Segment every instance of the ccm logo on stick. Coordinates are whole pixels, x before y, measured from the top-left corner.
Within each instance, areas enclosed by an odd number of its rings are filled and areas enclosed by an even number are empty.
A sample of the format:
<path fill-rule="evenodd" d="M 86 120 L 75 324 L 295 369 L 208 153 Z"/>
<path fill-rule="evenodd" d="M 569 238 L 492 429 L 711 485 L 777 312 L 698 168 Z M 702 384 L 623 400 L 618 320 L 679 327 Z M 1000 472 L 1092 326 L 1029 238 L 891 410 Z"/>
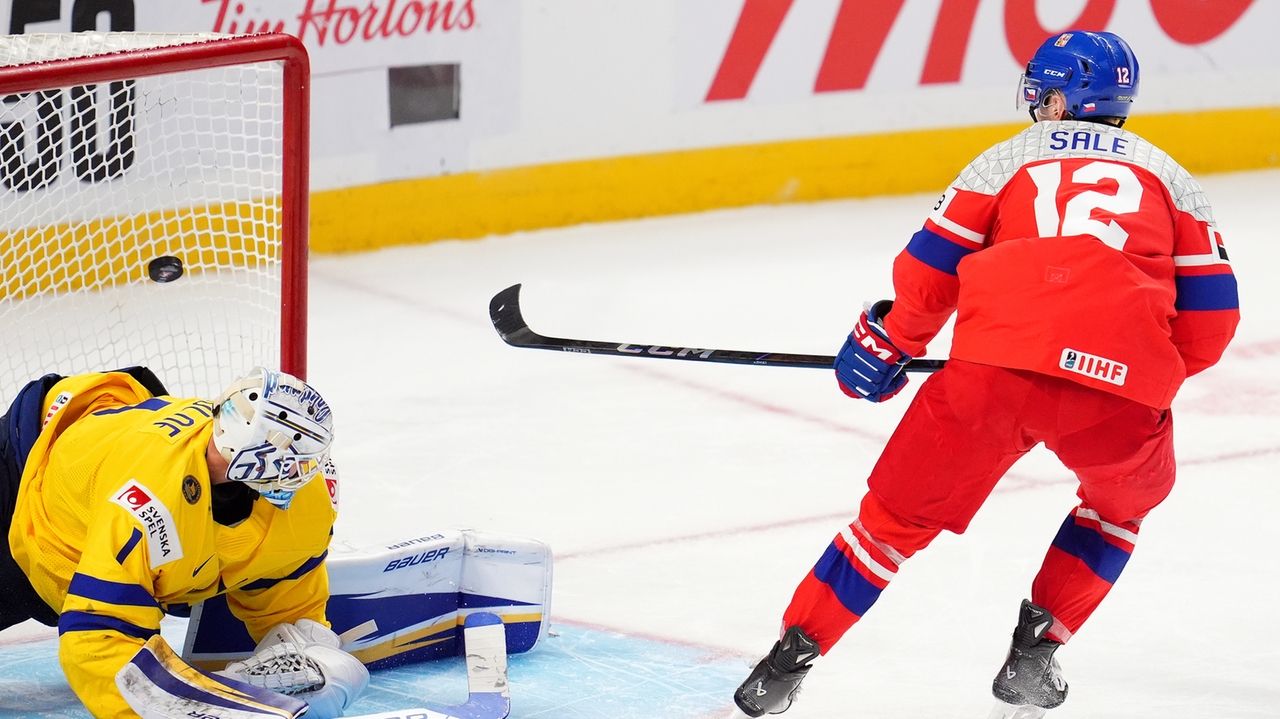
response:
<path fill-rule="evenodd" d="M 1085 353 L 1069 348 L 1063 348 L 1060 360 L 1060 368 L 1079 374 L 1097 379 L 1120 386 L 1124 385 L 1127 376 L 1128 368 L 1125 364 L 1105 358 Z"/>
<path fill-rule="evenodd" d="M 704 360 L 715 351 L 696 348 L 675 348 L 660 346 L 650 346 L 644 347 L 625 344 L 617 346 L 618 351 L 636 354 L 647 354 L 655 356 L 670 356 L 685 357 L 689 355 L 696 355 Z"/>

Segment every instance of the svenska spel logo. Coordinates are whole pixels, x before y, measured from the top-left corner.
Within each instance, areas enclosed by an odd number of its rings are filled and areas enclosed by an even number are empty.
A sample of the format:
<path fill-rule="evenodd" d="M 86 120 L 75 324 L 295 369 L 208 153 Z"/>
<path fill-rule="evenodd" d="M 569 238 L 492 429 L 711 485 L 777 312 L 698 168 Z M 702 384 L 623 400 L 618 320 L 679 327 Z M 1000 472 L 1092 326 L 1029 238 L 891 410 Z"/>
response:
<path fill-rule="evenodd" d="M 172 514 L 161 499 L 156 498 L 154 494 L 135 479 L 130 479 L 111 496 L 111 502 L 123 508 L 138 521 L 146 539 L 151 569 L 181 559 L 184 555 Z"/>
<path fill-rule="evenodd" d="M 153 500 L 140 485 L 133 484 L 127 486 L 115 497 L 116 501 L 123 504 L 132 509 L 140 509 Z"/>

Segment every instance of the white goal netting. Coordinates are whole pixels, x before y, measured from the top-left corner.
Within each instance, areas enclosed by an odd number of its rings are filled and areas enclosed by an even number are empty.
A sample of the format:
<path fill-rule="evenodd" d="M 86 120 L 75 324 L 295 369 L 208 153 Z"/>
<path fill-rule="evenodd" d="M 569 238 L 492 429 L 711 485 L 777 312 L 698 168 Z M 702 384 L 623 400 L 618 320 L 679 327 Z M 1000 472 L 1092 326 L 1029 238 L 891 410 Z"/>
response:
<path fill-rule="evenodd" d="M 0 413 L 25 382 L 49 372 L 64 374 L 142 364 L 152 368 L 173 394 L 214 397 L 231 379 L 255 365 L 281 365 L 285 171 L 284 112 L 283 62 L 211 60 L 198 68 L 153 75 L 137 67 L 196 48 L 201 59 L 226 39 L 218 36 L 127 33 L 76 33 L 0 37 L 0 267 L 0 322 L 6 347 L 0 358 Z M 54 78 L 34 91 L 13 92 L 22 78 L 10 69 L 34 63 L 43 70 L 57 68 Z M 177 257 L 184 272 L 176 280 L 155 281 L 147 268 L 161 257 Z M 95 61 L 126 56 L 134 63 L 105 79 L 92 74 Z"/>

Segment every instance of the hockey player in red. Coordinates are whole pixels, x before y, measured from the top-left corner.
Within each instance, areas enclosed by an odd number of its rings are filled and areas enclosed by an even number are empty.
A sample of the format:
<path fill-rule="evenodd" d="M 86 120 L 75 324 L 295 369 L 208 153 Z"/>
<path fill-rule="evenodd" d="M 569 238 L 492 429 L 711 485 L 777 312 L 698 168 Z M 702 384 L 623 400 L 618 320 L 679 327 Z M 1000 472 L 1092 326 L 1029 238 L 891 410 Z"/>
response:
<path fill-rule="evenodd" d="M 738 707 L 752 718 L 787 710 L 813 659 L 826 652 L 871 608 L 903 562 L 945 530 L 961 533 L 1010 465 L 1041 442 L 1079 477 L 1079 502 L 1062 524 L 1022 605 L 1008 657 L 992 683 L 1000 714 L 1036 717 L 1066 700 L 1067 686 L 1053 653 L 1079 630 L 1119 577 L 1135 545 L 1142 519 L 1169 494 L 1175 474 L 1170 403 L 1184 379 L 1213 365 L 1224 351 L 1240 318 L 1235 280 L 1207 200 L 1196 181 L 1167 154 L 1122 127 L 1138 90 L 1138 63 L 1127 43 L 1113 33 L 1072 31 L 1047 38 L 1025 68 L 1020 94 L 1035 123 L 982 154 L 962 171 L 893 265 L 895 300 L 877 302 L 862 313 L 835 362 L 839 386 L 848 395 L 880 403 L 896 394 L 907 381 L 902 366 L 923 350 L 953 312 L 957 314 L 949 362 L 922 385 L 871 473 L 858 517 L 838 534 L 800 584 L 783 616 L 783 636 L 734 694 Z"/>

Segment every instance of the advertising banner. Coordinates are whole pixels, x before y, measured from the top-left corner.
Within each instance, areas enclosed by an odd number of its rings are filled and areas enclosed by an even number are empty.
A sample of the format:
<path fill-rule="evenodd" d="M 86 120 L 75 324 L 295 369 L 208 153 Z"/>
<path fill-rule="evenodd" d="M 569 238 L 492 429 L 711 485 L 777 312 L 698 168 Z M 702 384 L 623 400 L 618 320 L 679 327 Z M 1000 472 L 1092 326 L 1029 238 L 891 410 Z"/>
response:
<path fill-rule="evenodd" d="M 367 235 L 353 246 L 380 244 L 385 236 L 468 236 L 533 226 L 745 203 L 937 188 L 938 176 L 887 154 L 926 143 L 952 161 L 980 151 L 990 130 L 1028 121 L 1014 106 L 1015 84 L 1024 62 L 1046 37 L 1072 28 L 1111 30 L 1127 38 L 1140 60 L 1141 84 L 1133 125 L 1154 128 L 1165 148 L 1201 171 L 1274 165 L 1280 91 L 1280 55 L 1269 50 L 1280 21 L 1280 3 L 1261 0 L 557 0 L 0 0 L 0 26 L 12 33 L 118 30 L 238 33 L 282 30 L 303 39 L 312 60 L 311 185 L 315 191 L 344 191 L 331 207 L 318 197 L 314 237 Z M 841 149 L 822 142 L 857 139 L 884 156 L 859 158 L 884 181 L 854 183 L 835 162 Z M 415 202 L 434 197 L 449 214 L 446 225 L 397 231 L 399 224 L 422 221 Z M 388 225 L 359 233 L 346 218 L 354 208 L 375 214 Z M 669 184 L 684 178 L 689 184 L 678 196 Z M 728 171 L 741 179 L 735 183 L 714 182 Z"/>

